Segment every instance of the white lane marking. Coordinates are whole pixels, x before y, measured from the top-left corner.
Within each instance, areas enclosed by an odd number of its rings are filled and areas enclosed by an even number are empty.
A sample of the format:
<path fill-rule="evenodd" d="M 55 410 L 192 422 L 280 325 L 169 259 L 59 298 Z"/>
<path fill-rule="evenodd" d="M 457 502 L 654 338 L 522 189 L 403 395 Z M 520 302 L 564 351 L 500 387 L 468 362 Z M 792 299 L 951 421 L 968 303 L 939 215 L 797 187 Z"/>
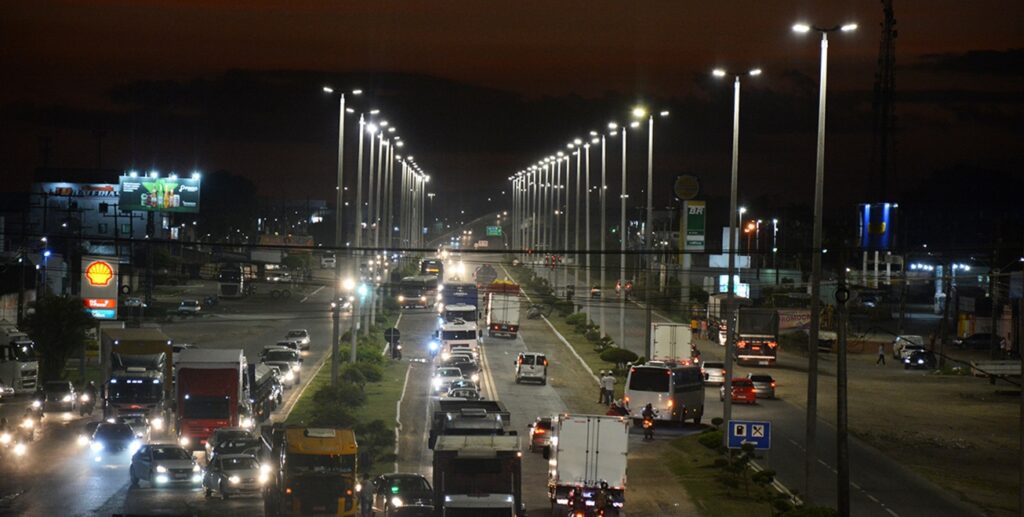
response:
<path fill-rule="evenodd" d="M 318 292 L 326 287 L 326 285 L 323 285 L 316 289 L 308 295 L 302 298 L 299 303 L 303 303 L 309 299 L 312 296 L 318 293 Z"/>
<path fill-rule="evenodd" d="M 888 513 L 894 517 L 899 517 L 899 514 L 898 514 L 889 508 L 884 508 L 887 513 Z"/>
<path fill-rule="evenodd" d="M 326 365 L 327 360 L 330 356 L 330 353 L 325 353 L 321 358 L 312 376 L 309 376 L 302 388 L 288 400 L 282 410 L 284 418 L 276 421 L 280 422 L 287 420 L 297 401 L 302 398 L 306 390 L 319 373 L 322 368 Z M 279 413 L 277 416 L 283 416 Z"/>
<path fill-rule="evenodd" d="M 866 497 L 873 502 L 878 503 L 880 502 L 877 498 L 870 494 L 866 494 Z"/>
<path fill-rule="evenodd" d="M 863 490 L 863 488 L 861 486 L 854 482 L 850 482 L 851 486 L 858 490 L 864 491 Z"/>
<path fill-rule="evenodd" d="M 409 380 L 412 365 L 410 362 L 407 366 L 405 377 L 402 390 L 400 397 L 396 403 L 396 415 L 395 420 L 396 426 L 394 430 L 395 438 L 394 455 L 395 453 L 394 472 L 399 472 L 398 464 L 400 440 L 400 432 L 402 427 L 401 418 L 401 405 L 404 399 Z"/>

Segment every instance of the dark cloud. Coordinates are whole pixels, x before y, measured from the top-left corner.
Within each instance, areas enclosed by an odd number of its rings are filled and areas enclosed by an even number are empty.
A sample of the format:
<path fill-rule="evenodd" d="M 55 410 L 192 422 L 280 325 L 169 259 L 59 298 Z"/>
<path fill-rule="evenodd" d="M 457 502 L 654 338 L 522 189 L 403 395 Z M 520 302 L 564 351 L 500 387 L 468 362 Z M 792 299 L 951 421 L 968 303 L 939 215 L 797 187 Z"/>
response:
<path fill-rule="evenodd" d="M 925 54 L 915 63 L 905 66 L 911 69 L 950 73 L 967 74 L 981 76 L 996 76 L 1014 78 L 1024 77 L 1024 48 L 1015 48 L 1006 50 L 972 50 L 961 53 L 951 53 Z"/>

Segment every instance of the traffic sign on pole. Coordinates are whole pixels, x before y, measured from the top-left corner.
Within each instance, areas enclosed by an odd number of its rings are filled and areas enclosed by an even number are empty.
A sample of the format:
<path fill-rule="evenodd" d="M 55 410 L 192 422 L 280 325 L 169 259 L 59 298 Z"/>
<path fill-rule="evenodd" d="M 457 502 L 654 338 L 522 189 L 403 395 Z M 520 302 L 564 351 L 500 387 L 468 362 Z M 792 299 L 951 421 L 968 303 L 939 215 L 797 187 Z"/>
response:
<path fill-rule="evenodd" d="M 730 420 L 727 427 L 728 433 L 728 447 L 731 449 L 740 449 L 745 444 L 753 444 L 756 450 L 769 450 L 771 443 L 771 423 L 767 421 L 752 421 Z"/>

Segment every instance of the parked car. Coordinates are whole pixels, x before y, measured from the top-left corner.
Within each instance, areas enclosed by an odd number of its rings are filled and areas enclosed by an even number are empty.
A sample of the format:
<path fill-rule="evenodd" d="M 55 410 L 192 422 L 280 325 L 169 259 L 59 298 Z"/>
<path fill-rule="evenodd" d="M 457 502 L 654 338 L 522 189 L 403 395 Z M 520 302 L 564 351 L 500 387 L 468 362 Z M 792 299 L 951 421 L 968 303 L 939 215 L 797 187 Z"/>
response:
<path fill-rule="evenodd" d="M 308 330 L 304 329 L 293 329 L 288 331 L 285 337 L 285 340 L 296 341 L 300 350 L 309 350 L 311 341 Z"/>
<path fill-rule="evenodd" d="M 260 464 L 253 455 L 243 454 L 223 454 L 217 456 L 209 463 L 202 481 L 205 497 L 210 498 L 214 491 L 218 492 L 223 500 L 233 495 L 250 494 L 259 494 L 263 485 L 267 482 L 269 474 L 261 472 Z"/>
<path fill-rule="evenodd" d="M 430 483 L 422 476 L 418 474 L 392 473 L 381 475 L 374 479 L 371 487 L 363 488 L 374 490 L 373 512 L 381 512 L 386 517 L 398 516 L 429 515 L 433 515 L 433 493 Z"/>
<path fill-rule="evenodd" d="M 202 479 L 202 469 L 195 461 L 190 453 L 182 447 L 176 444 L 148 444 L 142 446 L 132 457 L 129 470 L 131 486 L 138 487 L 140 481 L 144 480 L 156 487 L 176 484 L 199 485 Z"/>
<path fill-rule="evenodd" d="M 909 353 L 905 351 L 907 347 L 914 347 L 914 350 L 924 350 L 924 338 L 919 335 L 899 335 L 892 341 L 892 355 L 894 359 L 904 359 Z"/>
<path fill-rule="evenodd" d="M 976 333 L 963 338 L 954 339 L 953 344 L 964 349 L 975 349 L 986 350 L 992 348 L 992 333 Z M 998 347 L 1003 348 L 1005 344 L 1005 339 L 1000 336 L 996 336 L 995 341 Z"/>
<path fill-rule="evenodd" d="M 756 395 L 753 382 L 749 379 L 745 378 L 734 378 L 732 381 L 732 402 L 737 403 L 741 402 L 751 404 L 756 404 Z M 724 401 L 725 395 L 725 386 L 720 387 L 720 400 Z"/>
<path fill-rule="evenodd" d="M 551 442 L 552 424 L 552 417 L 537 417 L 535 421 L 528 426 L 530 430 L 530 437 L 529 448 L 532 453 L 538 450 L 542 450 L 550 446 Z"/>
<path fill-rule="evenodd" d="M 726 370 L 723 362 L 707 361 L 701 366 L 701 370 L 704 376 L 705 384 L 723 384 L 725 380 Z"/>
<path fill-rule="evenodd" d="M 199 300 L 195 299 L 185 299 L 180 302 L 177 311 L 178 314 L 182 316 L 198 316 L 201 310 L 201 306 Z"/>
<path fill-rule="evenodd" d="M 903 361 L 905 369 L 933 369 L 937 368 L 938 361 L 934 352 L 926 350 L 922 350 L 914 352 L 902 360 Z"/>
<path fill-rule="evenodd" d="M 514 377 L 517 384 L 527 380 L 538 381 L 545 386 L 547 379 L 548 360 L 544 354 L 532 352 L 520 352 L 514 364 L 516 368 Z"/>
<path fill-rule="evenodd" d="M 776 382 L 771 375 L 763 374 L 758 374 L 748 373 L 747 378 L 753 383 L 755 394 L 758 398 L 775 398 L 775 390 Z"/>
<path fill-rule="evenodd" d="M 149 306 L 140 298 L 138 297 L 128 297 L 124 299 L 123 305 L 128 308 L 145 308 Z"/>

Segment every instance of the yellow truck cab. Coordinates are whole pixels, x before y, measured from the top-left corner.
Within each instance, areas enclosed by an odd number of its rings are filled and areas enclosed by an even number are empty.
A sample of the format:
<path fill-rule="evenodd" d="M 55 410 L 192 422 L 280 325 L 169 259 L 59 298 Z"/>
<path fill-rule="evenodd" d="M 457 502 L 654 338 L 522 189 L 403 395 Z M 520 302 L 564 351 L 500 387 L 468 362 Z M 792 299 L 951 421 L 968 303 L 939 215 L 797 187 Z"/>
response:
<path fill-rule="evenodd" d="M 272 433 L 278 443 L 271 444 L 272 453 L 278 468 L 278 474 L 273 487 L 268 489 L 265 504 L 268 515 L 332 515 L 340 517 L 354 516 L 358 513 L 357 474 L 357 461 L 358 447 L 354 432 L 349 429 L 286 426 L 282 432 Z"/>

